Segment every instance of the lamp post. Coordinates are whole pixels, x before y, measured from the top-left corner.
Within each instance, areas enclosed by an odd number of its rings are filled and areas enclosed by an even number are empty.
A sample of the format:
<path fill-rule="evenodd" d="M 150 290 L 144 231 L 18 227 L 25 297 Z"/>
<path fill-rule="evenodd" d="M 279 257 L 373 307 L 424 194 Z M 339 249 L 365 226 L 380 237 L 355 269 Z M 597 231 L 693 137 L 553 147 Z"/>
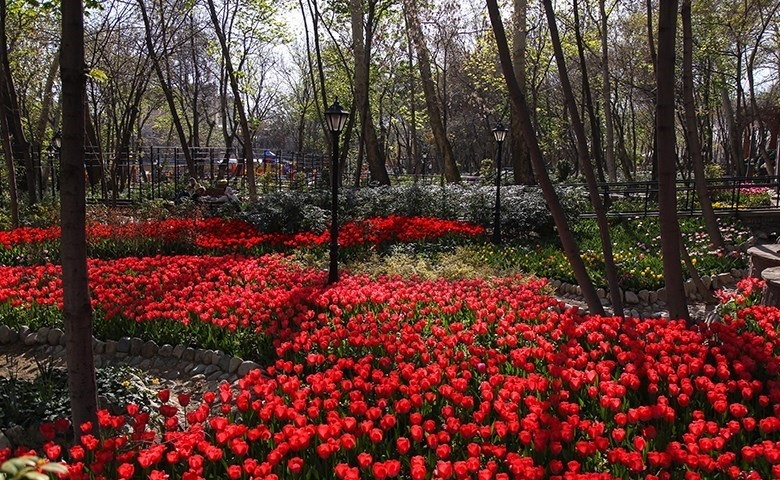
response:
<path fill-rule="evenodd" d="M 495 245 L 501 243 L 500 216 L 500 197 L 501 175 L 501 168 L 502 146 L 504 140 L 505 140 L 508 129 L 499 121 L 495 128 L 492 130 L 497 146 L 496 171 L 496 197 L 494 209 L 494 224 L 492 241 Z"/>
<path fill-rule="evenodd" d="M 52 195 L 54 198 L 56 187 L 57 189 L 56 182 L 57 176 L 55 170 L 55 165 L 54 161 L 55 153 L 58 157 L 61 151 L 62 143 L 62 133 L 58 130 L 52 138 L 50 148 L 50 152 L 53 152 L 50 156 L 51 180 Z"/>
<path fill-rule="evenodd" d="M 327 126 L 332 136 L 332 160 L 331 175 L 332 189 L 330 241 L 330 260 L 328 280 L 329 285 L 339 280 L 338 269 L 338 222 L 337 218 L 338 208 L 338 146 L 340 134 L 349 116 L 349 112 L 345 111 L 336 98 L 334 102 L 325 112 L 325 117 Z"/>

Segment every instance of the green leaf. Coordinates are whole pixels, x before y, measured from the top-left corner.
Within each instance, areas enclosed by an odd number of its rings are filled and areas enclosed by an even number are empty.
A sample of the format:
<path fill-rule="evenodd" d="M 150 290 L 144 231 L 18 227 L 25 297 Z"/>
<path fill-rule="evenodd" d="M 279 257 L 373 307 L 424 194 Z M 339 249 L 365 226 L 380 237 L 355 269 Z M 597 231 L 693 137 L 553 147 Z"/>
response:
<path fill-rule="evenodd" d="M 106 83 L 109 79 L 109 78 L 105 71 L 97 68 L 90 68 L 87 73 L 88 77 L 92 78 L 94 80 L 99 83 Z"/>

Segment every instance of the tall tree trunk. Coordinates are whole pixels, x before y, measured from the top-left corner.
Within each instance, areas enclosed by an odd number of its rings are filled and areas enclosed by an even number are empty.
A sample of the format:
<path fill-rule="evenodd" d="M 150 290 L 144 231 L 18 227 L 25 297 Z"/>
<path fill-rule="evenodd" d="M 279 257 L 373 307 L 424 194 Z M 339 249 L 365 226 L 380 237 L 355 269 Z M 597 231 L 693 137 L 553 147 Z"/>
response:
<path fill-rule="evenodd" d="M 220 44 L 221 49 L 232 92 L 234 96 L 234 103 L 239 116 L 239 125 L 241 130 L 243 145 L 243 153 L 246 170 L 249 198 L 252 202 L 256 201 L 257 197 L 255 177 L 254 161 L 252 147 L 252 132 L 249 126 L 245 107 L 242 101 L 238 83 L 237 73 L 234 69 L 226 39 L 218 18 L 215 6 L 213 0 L 208 0 L 208 5 L 211 19 Z"/>
<path fill-rule="evenodd" d="M 657 56 L 654 39 L 653 14 L 653 0 L 646 0 L 645 4 L 646 10 L 646 20 L 647 32 L 648 48 L 650 56 L 651 64 L 655 67 L 657 60 Z"/>
<path fill-rule="evenodd" d="M 413 174 L 415 183 L 418 179 L 421 154 L 417 130 L 417 84 L 415 75 L 410 75 L 409 80 L 410 84 L 409 91 L 410 119 L 410 131 L 411 159 L 406 173 Z M 406 29 L 407 51 L 407 56 L 410 68 L 413 64 L 413 48 L 408 25 Z"/>
<path fill-rule="evenodd" d="M 420 23 L 416 0 L 404 0 L 404 12 L 413 42 L 416 48 L 418 64 L 431 128 L 444 169 L 444 176 L 448 183 L 459 183 L 461 179 L 459 171 L 455 161 L 451 144 L 446 135 L 432 74 L 430 59 L 422 29 Z"/>
<path fill-rule="evenodd" d="M 2 113 L 7 109 L 5 95 L 0 94 L 0 136 L 2 136 L 3 153 L 5 158 L 6 170 L 8 176 L 11 220 L 12 228 L 19 228 L 18 197 L 16 182 L 16 176 L 13 155 L 13 149 L 10 132 L 7 121 L 7 116 Z"/>
<path fill-rule="evenodd" d="M 658 165 L 659 215 L 664 272 L 663 272 L 670 318 L 689 320 L 686 298 L 683 286 L 683 276 L 679 245 L 681 236 L 677 216 L 675 159 L 676 155 L 675 108 L 675 42 L 677 10 L 678 5 L 677 0 L 660 0 L 658 28 L 658 54 L 656 72 L 657 99 L 656 108 L 656 118 Z"/>
<path fill-rule="evenodd" d="M 350 9 L 352 32 L 352 44 L 355 63 L 355 90 L 354 97 L 357 111 L 360 117 L 361 139 L 363 144 L 370 175 L 372 180 L 377 182 L 381 185 L 390 185 L 390 179 L 386 169 L 386 162 L 381 150 L 373 120 L 370 104 L 369 92 L 370 80 L 370 60 L 374 21 L 375 2 L 368 2 L 370 11 L 366 23 L 368 31 L 364 30 L 364 21 L 363 2 L 359 0 L 350 0 Z"/>
<path fill-rule="evenodd" d="M 516 106 L 512 103 L 511 128 L 509 134 L 514 182 L 518 185 L 533 185 L 535 181 L 529 153 L 523 136 L 520 118 L 521 114 L 517 110 Z M 513 21 L 512 27 L 513 33 L 512 56 L 515 75 L 520 86 L 525 89 L 527 85 L 526 63 L 527 43 L 527 14 L 528 4 L 527 0 L 514 0 Z"/>
<path fill-rule="evenodd" d="M 585 58 L 585 49 L 580 27 L 578 0 L 573 0 L 573 6 L 574 28 L 575 37 L 582 74 L 582 85 L 584 97 L 584 102 L 591 128 L 592 153 L 595 160 L 600 181 L 604 181 L 603 167 L 604 163 L 603 151 L 601 141 L 601 133 L 600 122 L 597 118 L 592 98 L 586 59 Z"/>
<path fill-rule="evenodd" d="M 97 418 L 97 393 L 92 345 L 92 310 L 89 296 L 85 221 L 86 217 L 84 156 L 84 103 L 86 80 L 84 69 L 83 6 L 81 0 L 63 0 L 62 5 L 62 24 L 60 57 L 61 71 L 63 118 L 61 168 L 61 254 L 63 290 L 63 316 L 65 329 L 69 392 L 74 430 L 77 439 L 82 435 L 80 426 L 86 422 L 92 422 L 95 434 L 98 427 Z"/>
<path fill-rule="evenodd" d="M 200 134 L 201 116 L 199 111 L 200 105 L 200 89 L 202 81 L 201 76 L 201 63 L 197 57 L 196 52 L 199 50 L 195 43 L 196 35 L 198 27 L 195 23 L 194 15 L 190 11 L 189 16 L 191 58 L 194 72 L 192 113 L 193 117 L 192 124 L 192 137 L 190 142 L 190 146 L 196 149 L 200 146 Z M 197 164 L 196 169 L 200 170 Z M 200 171 L 197 173 L 200 175 Z"/>
<path fill-rule="evenodd" d="M 724 244 L 723 238 L 719 229 L 705 180 L 705 170 L 698 130 L 698 126 L 694 96 L 693 71 L 691 0 L 682 0 L 681 9 L 681 16 L 683 31 L 683 72 L 682 77 L 683 83 L 682 88 L 686 128 L 688 135 L 688 146 L 691 157 L 696 191 L 701 206 L 702 214 L 711 243 L 718 248 L 723 248 Z"/>
<path fill-rule="evenodd" d="M 19 226 L 18 201 L 18 197 L 14 156 L 14 146 L 12 140 L 12 133 L 8 121 L 11 109 L 8 89 L 5 87 L 3 79 L 8 77 L 5 71 L 5 63 L 0 60 L 0 135 L 2 139 L 3 154 L 5 158 L 6 167 L 9 183 L 9 193 L 12 225 L 15 229 Z M 0 48 L 8 48 L 5 44 L 5 28 L 4 26 L 5 18 L 0 19 L 0 26 L 3 45 Z M 0 9 L 6 9 L 3 4 Z"/>
<path fill-rule="evenodd" d="M 776 171 L 775 160 L 768 152 L 765 140 L 766 131 L 766 127 L 762 112 L 758 105 L 756 97 L 754 72 L 756 56 L 762 47 L 762 40 L 771 20 L 775 19 L 775 14 L 780 7 L 780 3 L 775 2 L 769 14 L 765 15 L 761 11 L 763 20 L 761 24 L 760 32 L 758 32 L 746 65 L 746 71 L 748 79 L 750 105 L 753 121 L 758 124 L 758 140 L 757 144 L 760 157 L 764 162 L 768 175 L 774 175 Z"/>
<path fill-rule="evenodd" d="M 533 167 L 537 180 L 545 198 L 558 231 L 563 249 L 572 267 L 576 281 L 579 283 L 583 296 L 591 312 L 598 315 L 604 315 L 604 310 L 582 260 L 577 243 L 568 225 L 565 214 L 546 169 L 531 118 L 524 94 L 514 75 L 511 62 L 511 57 L 506 36 L 498 7 L 497 0 L 487 0 L 487 4 L 492 27 L 495 35 L 501 63 L 502 70 L 512 102 L 518 105 L 521 116 L 524 137 L 528 145 Z"/>
<path fill-rule="evenodd" d="M 59 60 L 57 56 L 54 56 L 50 64 L 44 89 L 40 115 L 35 130 L 35 140 L 43 146 L 46 142 L 43 137 L 46 133 L 46 128 L 49 124 L 50 120 L 50 114 L 53 101 L 53 90 L 54 84 L 59 72 Z"/>
<path fill-rule="evenodd" d="M 0 83 L 0 87 L 5 90 L 4 95 L 7 101 L 5 113 L 7 118 L 7 125 L 12 136 L 14 151 L 21 156 L 25 169 L 25 173 L 28 204 L 33 205 L 36 201 L 36 174 L 29 143 L 24 132 L 20 111 L 9 60 L 6 28 L 7 18 L 7 2 L 0 2 L 0 61 L 2 65 Z"/>
<path fill-rule="evenodd" d="M 599 0 L 599 10 L 601 25 L 602 78 L 602 94 L 604 109 L 605 139 L 605 158 L 608 177 L 610 182 L 617 182 L 617 170 L 615 158 L 614 132 L 612 112 L 611 91 L 611 86 L 609 66 L 608 43 L 608 25 L 605 4 L 605 0 Z"/>
<path fill-rule="evenodd" d="M 741 167 L 742 163 L 740 145 L 739 128 L 737 122 L 736 115 L 728 92 L 725 87 L 721 89 L 721 99 L 723 110 L 723 116 L 725 117 L 727 132 L 726 146 L 727 166 L 730 164 L 731 168 L 727 168 L 727 174 L 731 174 L 739 176 L 744 174 Z"/>
<path fill-rule="evenodd" d="M 172 90 L 170 84 L 167 80 L 160 64 L 160 60 L 152 40 L 152 36 L 151 23 L 146 9 L 145 0 L 137 0 L 142 15 L 145 31 L 145 40 L 148 52 L 170 111 L 173 126 L 177 134 L 187 166 L 189 175 L 196 178 L 196 170 L 187 139 L 175 102 Z"/>
<path fill-rule="evenodd" d="M 582 166 L 582 170 L 586 178 L 590 199 L 593 206 L 599 228 L 606 273 L 609 286 L 610 297 L 615 315 L 623 316 L 623 308 L 622 293 L 618 281 L 618 275 L 615 266 L 609 229 L 609 224 L 599 192 L 588 148 L 586 132 L 581 118 L 577 108 L 573 90 L 569 78 L 561 42 L 551 0 L 542 0 L 549 25 L 551 39 L 565 101 L 571 120 L 572 127 L 576 137 L 578 158 Z"/>

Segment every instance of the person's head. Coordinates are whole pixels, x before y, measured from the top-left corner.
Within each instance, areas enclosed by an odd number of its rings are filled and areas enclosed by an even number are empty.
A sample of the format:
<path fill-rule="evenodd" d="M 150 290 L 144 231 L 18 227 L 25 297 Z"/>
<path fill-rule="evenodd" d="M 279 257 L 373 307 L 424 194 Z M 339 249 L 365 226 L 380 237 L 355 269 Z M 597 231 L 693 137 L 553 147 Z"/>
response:
<path fill-rule="evenodd" d="M 227 187 L 228 183 L 227 179 L 226 179 L 222 178 L 224 179 L 219 179 L 216 184 L 218 186 L 216 187 L 222 188 Z"/>

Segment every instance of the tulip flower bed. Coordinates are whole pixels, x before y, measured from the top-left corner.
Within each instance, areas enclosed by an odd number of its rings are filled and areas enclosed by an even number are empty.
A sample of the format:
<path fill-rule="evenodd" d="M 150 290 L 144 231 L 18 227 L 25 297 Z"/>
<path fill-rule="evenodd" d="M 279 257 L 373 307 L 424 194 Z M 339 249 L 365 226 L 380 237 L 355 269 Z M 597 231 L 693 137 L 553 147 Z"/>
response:
<path fill-rule="evenodd" d="M 302 232 L 297 234 L 265 233 L 245 221 L 216 218 L 200 219 L 171 219 L 159 221 L 134 222 L 118 225 L 92 224 L 87 227 L 88 246 L 91 257 L 112 258 L 130 255 L 143 255 L 167 253 L 222 253 L 237 252 L 255 254 L 297 248 L 326 246 L 330 240 L 329 232 Z M 346 223 L 340 227 L 339 244 L 345 248 L 381 248 L 393 243 L 472 239 L 484 235 L 484 228 L 467 223 L 434 218 L 389 216 Z M 0 250 L 0 264 L 7 265 L 58 262 L 60 227 L 44 228 L 21 228 L 10 231 L 0 231 L 0 242 L 5 248 Z"/>
<path fill-rule="evenodd" d="M 743 280 L 739 294 L 724 295 L 723 322 L 689 327 L 679 321 L 584 317 L 544 294 L 545 280 L 527 281 L 518 277 L 455 281 L 423 281 L 344 275 L 339 283 L 324 287 L 324 273 L 286 265 L 279 254 L 256 259 L 234 256 L 205 259 L 186 257 L 93 261 L 93 292 L 101 307 L 116 304 L 115 315 L 129 315 L 141 323 L 157 315 L 182 324 L 197 318 L 223 322 L 224 329 L 248 327 L 272 333 L 276 360 L 265 369 L 253 371 L 235 385 L 225 384 L 196 401 L 181 391 L 175 407 L 167 390 L 160 393 L 161 405 L 152 411 L 128 404 L 123 415 L 100 412 L 100 436 L 84 424 L 81 445 L 68 445 L 62 439 L 68 423 L 45 424 L 40 431 L 47 441 L 40 454 L 54 461 L 67 460 L 72 479 L 263 479 L 330 478 L 405 479 L 764 478 L 780 476 L 780 339 L 777 334 L 780 311 L 754 304 L 761 283 Z M 20 290 L 18 302 L 44 302 L 58 289 L 56 268 L 43 267 L 38 288 L 48 293 L 36 294 L 29 274 L 14 277 L 29 286 Z M 127 291 L 158 300 L 132 304 Z M 28 450 L 0 451 L 0 460 Z M 18 274 L 12 269 L 5 269 L 0 279 Z M 3 288 L 4 301 L 14 301 Z M 167 289 L 181 292 L 167 298 Z"/>

